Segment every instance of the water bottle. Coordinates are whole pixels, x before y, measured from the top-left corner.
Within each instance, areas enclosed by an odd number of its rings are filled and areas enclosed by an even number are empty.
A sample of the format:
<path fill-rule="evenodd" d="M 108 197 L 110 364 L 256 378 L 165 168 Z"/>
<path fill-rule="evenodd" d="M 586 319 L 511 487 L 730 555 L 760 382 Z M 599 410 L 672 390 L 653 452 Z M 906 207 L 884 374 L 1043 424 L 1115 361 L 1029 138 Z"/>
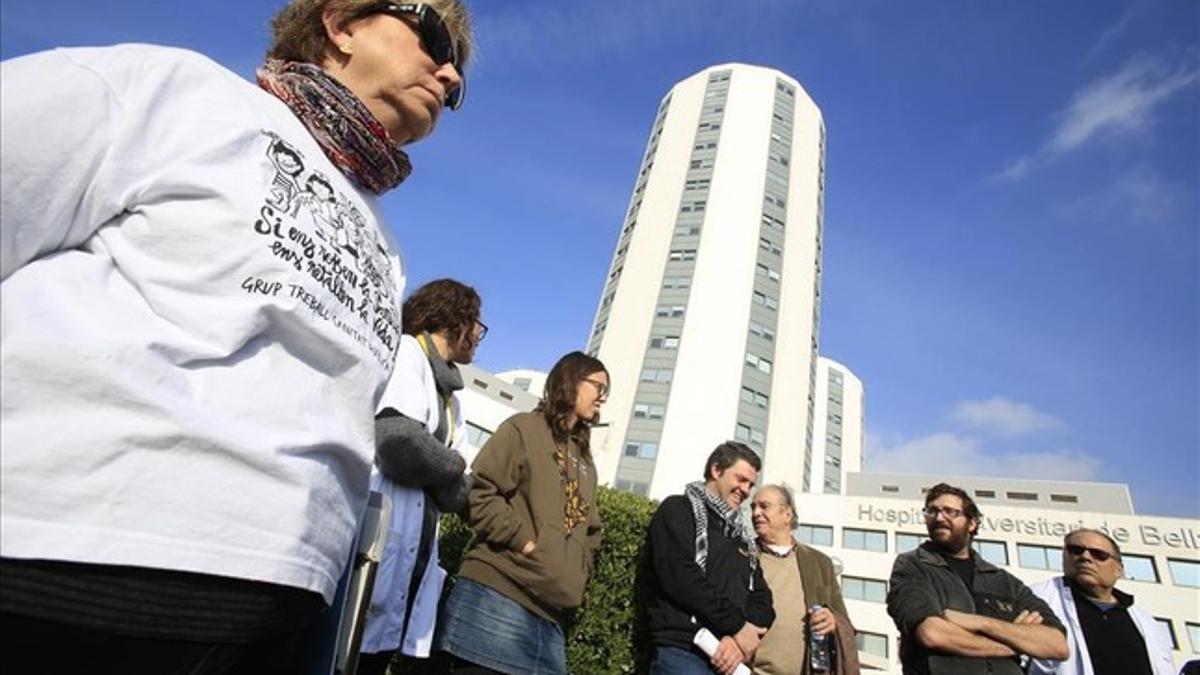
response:
<path fill-rule="evenodd" d="M 808 646 L 810 666 L 811 671 L 815 673 L 828 673 L 832 671 L 831 654 L 831 634 L 819 635 L 812 628 L 812 616 L 810 613 L 808 624 Z M 809 609 L 814 612 L 822 608 L 820 604 L 815 604 Z"/>

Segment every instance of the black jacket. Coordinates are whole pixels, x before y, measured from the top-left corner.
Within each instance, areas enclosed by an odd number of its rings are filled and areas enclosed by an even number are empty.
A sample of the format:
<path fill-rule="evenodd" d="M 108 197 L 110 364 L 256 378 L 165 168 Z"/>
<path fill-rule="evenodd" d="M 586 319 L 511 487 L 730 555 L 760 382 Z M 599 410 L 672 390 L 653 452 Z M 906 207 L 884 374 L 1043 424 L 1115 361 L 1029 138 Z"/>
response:
<path fill-rule="evenodd" d="M 718 638 L 736 633 L 748 621 L 765 629 L 775 621 L 771 595 L 759 567 L 755 568 L 752 582 L 749 553 L 743 541 L 727 537 L 722 530 L 719 517 L 710 510 L 708 521 L 708 543 L 707 572 L 695 563 L 695 520 L 688 497 L 675 495 L 663 500 L 650 522 L 646 550 L 646 624 L 652 644 L 691 648 L 693 636 L 700 627 L 706 627 Z"/>
<path fill-rule="evenodd" d="M 1024 610 L 1038 611 L 1044 624 L 1065 632 L 1065 628 L 1047 604 L 1018 579 L 972 552 L 974 566 L 973 588 L 968 588 L 928 541 L 914 550 L 898 556 L 893 566 L 887 599 L 887 608 L 901 634 L 901 661 L 905 675 L 1021 675 L 1022 671 L 1017 658 L 972 658 L 930 651 L 921 646 L 914 637 L 918 625 L 928 617 L 941 615 L 944 610 L 951 609 L 1010 621 Z"/>

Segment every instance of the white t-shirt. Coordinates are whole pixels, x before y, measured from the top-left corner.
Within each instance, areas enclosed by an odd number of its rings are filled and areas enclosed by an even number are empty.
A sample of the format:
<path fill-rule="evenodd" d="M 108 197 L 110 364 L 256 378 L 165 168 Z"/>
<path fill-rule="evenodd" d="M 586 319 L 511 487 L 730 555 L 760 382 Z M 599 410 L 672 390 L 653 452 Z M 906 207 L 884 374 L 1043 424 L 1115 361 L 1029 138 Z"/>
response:
<path fill-rule="evenodd" d="M 375 202 L 332 165 L 298 119 L 276 98 L 197 53 L 142 44 L 107 48 L 56 50 L 11 60 L 0 65 L 0 465 L 0 556 L 152 567 L 265 581 L 317 591 L 329 600 L 347 561 L 366 496 L 373 451 L 373 414 L 394 363 L 400 332 L 401 267 L 378 223 Z"/>

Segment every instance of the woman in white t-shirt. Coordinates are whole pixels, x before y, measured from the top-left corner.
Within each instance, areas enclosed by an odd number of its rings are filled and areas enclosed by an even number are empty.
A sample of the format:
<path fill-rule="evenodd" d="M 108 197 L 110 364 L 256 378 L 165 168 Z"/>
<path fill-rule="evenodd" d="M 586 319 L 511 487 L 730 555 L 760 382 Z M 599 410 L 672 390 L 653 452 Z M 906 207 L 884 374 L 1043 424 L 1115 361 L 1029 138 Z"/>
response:
<path fill-rule="evenodd" d="M 52 50 L 0 64 L 0 194 L 0 304 L 3 308 L 0 371 L 4 401 L 0 431 L 0 626 L 22 654 L 43 658 L 39 672 L 205 673 L 292 672 L 300 633 L 333 598 L 365 503 L 374 446 L 374 413 L 398 354 L 403 271 L 375 201 L 407 176 L 411 168 L 403 147 L 431 134 L 444 108 L 460 106 L 472 32 L 460 0 L 405 4 L 360 0 L 292 0 L 273 21 L 275 40 L 254 84 L 193 51 L 144 45 Z M 323 228 L 333 220 L 347 231 L 341 241 Z"/>

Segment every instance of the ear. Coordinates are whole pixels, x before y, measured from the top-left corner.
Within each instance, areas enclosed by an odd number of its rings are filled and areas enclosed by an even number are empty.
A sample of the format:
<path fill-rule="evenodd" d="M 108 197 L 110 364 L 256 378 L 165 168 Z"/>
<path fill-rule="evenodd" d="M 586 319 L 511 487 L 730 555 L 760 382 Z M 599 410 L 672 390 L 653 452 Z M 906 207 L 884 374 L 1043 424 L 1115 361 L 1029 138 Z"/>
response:
<path fill-rule="evenodd" d="M 336 50 L 343 50 L 347 45 L 351 44 L 354 32 L 354 22 L 347 22 L 343 14 L 327 6 L 322 15 L 322 21 L 327 38 L 331 46 Z"/>

